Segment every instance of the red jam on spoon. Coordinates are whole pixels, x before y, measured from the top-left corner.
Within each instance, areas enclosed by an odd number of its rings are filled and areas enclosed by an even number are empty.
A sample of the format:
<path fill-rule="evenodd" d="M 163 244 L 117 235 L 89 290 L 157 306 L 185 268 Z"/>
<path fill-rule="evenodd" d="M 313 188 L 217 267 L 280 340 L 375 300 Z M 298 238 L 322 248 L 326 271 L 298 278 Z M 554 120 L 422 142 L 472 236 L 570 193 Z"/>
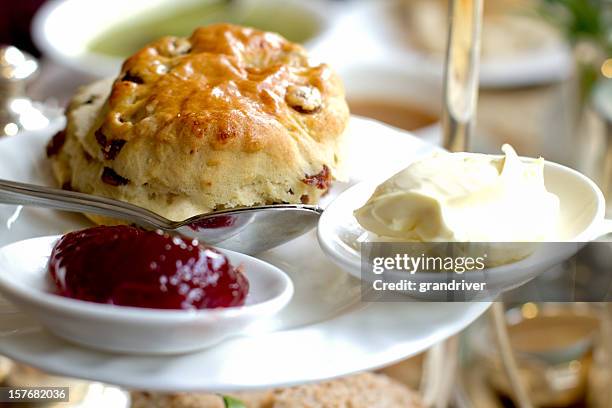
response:
<path fill-rule="evenodd" d="M 55 245 L 48 264 L 48 270 L 60 294 L 67 297 L 93 302 L 138 307 L 164 309 L 197 309 L 227 307 L 243 305 L 250 286 L 240 267 L 234 267 L 224 255 L 216 250 L 183 237 L 169 235 L 161 232 L 147 231 L 132 226 L 99 226 L 65 234 Z"/>

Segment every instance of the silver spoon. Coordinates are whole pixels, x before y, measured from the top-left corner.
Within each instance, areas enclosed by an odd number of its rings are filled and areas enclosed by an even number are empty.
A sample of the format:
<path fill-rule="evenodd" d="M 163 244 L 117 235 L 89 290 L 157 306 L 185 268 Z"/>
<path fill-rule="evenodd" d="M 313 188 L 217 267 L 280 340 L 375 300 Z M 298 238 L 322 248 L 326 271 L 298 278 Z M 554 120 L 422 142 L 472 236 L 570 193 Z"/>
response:
<path fill-rule="evenodd" d="M 315 227 L 323 210 L 317 206 L 297 204 L 284 204 L 247 207 L 213 212 L 194 216 L 182 221 L 173 221 L 141 207 L 129 203 L 82 193 L 0 179 L 0 203 L 15 205 L 35 206 L 75 212 L 96 214 L 126 221 L 148 229 L 159 229 L 172 233 L 177 233 L 197 239 L 201 242 L 242 253 L 255 254 L 277 246 L 301 235 Z"/>

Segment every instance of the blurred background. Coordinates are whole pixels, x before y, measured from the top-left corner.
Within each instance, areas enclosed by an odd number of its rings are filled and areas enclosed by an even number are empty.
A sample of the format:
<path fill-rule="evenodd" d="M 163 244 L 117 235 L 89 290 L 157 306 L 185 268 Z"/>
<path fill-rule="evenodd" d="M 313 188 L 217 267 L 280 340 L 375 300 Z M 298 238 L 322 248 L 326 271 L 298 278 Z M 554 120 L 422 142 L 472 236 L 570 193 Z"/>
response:
<path fill-rule="evenodd" d="M 21 65 L 18 81 L 4 77 L 0 83 L 0 127 L 8 136 L 23 128 L 41 127 L 47 123 L 35 114 L 18 116 L 8 111 L 8 99 L 18 94 L 31 100 L 31 109 L 52 120 L 61 120 L 61 111 L 76 88 L 97 78 L 116 75 L 123 59 L 151 40 L 163 35 L 188 35 L 194 27 L 224 20 L 277 32 L 309 49 L 313 60 L 329 62 L 343 76 L 351 113 L 376 119 L 439 145 L 441 138 L 442 69 L 448 28 L 446 0 L 109 0 L 1 0 L 0 5 L 0 43 L 17 47 L 33 57 L 5 48 L 0 56 L 3 65 Z M 485 0 L 477 125 L 471 145 L 472 151 L 497 152 L 502 143 L 511 143 L 524 156 L 541 156 L 576 168 L 595 180 L 612 201 L 612 0 Z M 612 407 L 611 305 L 594 303 L 507 303 L 506 320 L 522 374 L 536 407 Z M 501 366 L 499 351 L 492 346 L 490 324 L 484 316 L 458 339 L 458 361 L 451 383 L 453 407 L 512 407 L 516 404 Z M 81 406 L 120 406 L 126 402 L 124 393 L 111 387 L 78 383 L 83 391 Z M 29 384 L 33 382 L 64 381 L 6 361 L 0 361 L 0 377 L 8 384 Z M 424 390 L 423 355 L 383 370 L 411 387 Z M 583 251 L 576 262 L 588 263 L 591 267 L 573 270 L 611 272 L 612 260 Z M 39 119 L 24 123 L 18 122 L 29 117 Z M 588 275 L 582 281 L 588 287 Z"/>

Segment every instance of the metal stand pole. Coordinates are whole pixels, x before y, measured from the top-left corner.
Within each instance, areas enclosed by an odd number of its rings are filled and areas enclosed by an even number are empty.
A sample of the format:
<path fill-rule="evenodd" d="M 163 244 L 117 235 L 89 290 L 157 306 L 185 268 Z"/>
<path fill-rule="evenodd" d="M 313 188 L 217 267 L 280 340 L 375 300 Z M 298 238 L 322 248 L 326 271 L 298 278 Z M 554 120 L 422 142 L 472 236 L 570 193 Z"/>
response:
<path fill-rule="evenodd" d="M 449 30 L 444 77 L 444 94 L 442 119 L 444 132 L 443 139 L 444 148 L 452 152 L 469 150 L 469 141 L 474 121 L 478 91 L 479 63 L 483 0 L 452 0 L 449 6 Z"/>
<path fill-rule="evenodd" d="M 478 91 L 478 80 L 483 0 L 451 0 L 449 10 L 450 24 L 444 78 L 443 123 L 444 135 L 443 142 L 446 149 L 452 152 L 469 150 L 469 140 L 473 130 Z M 494 302 L 491 311 L 491 318 L 493 322 L 500 354 L 519 406 L 523 408 L 532 408 L 527 392 L 520 378 L 508 335 L 504 314 L 504 306 L 502 301 Z"/>
<path fill-rule="evenodd" d="M 502 301 L 495 301 L 490 310 L 490 315 L 499 351 L 505 372 L 509 380 L 517 405 L 521 408 L 532 408 L 533 406 L 530 400 L 527 390 L 520 377 L 520 373 L 518 367 L 511 345 L 506 324 L 504 305 Z"/>

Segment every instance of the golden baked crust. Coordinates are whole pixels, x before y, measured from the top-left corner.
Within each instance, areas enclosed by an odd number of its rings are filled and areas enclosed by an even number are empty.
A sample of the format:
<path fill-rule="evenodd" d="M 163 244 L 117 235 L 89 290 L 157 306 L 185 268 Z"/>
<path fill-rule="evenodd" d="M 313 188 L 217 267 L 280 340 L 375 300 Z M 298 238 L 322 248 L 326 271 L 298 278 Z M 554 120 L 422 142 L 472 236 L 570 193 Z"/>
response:
<path fill-rule="evenodd" d="M 233 395 L 244 403 L 247 408 L 397 408 L 420 408 L 424 407 L 418 394 L 401 384 L 383 375 L 370 373 L 362 373 L 325 382 L 257 392 L 238 393 Z M 186 393 L 170 394 L 165 394 L 141 392 L 131 392 L 132 408 L 153 408 L 157 407 L 172 408 L 217 408 L 222 402 L 222 398 L 211 394 Z"/>
<path fill-rule="evenodd" d="M 55 172 L 59 182 L 79 191 L 112 197 L 140 205 L 173 219 L 182 219 L 195 214 L 222 208 L 270 203 L 314 203 L 327 189 L 332 179 L 339 177 L 343 135 L 349 117 L 341 81 L 326 64 L 311 66 L 303 48 L 275 34 L 227 24 L 219 24 L 196 29 L 190 38 L 165 37 L 148 45 L 127 60 L 109 92 L 107 83 L 96 83 L 77 94 L 67 111 L 66 144 L 53 158 Z"/>
<path fill-rule="evenodd" d="M 130 408 L 225 408 L 225 404 L 222 397 L 214 394 L 177 393 L 171 394 L 163 394 L 140 391 L 132 391 L 130 397 L 131 401 Z"/>
<path fill-rule="evenodd" d="M 368 373 L 363 373 L 317 384 L 309 384 L 280 390 L 275 397 L 273 408 L 395 408 L 399 407 L 412 408 L 423 408 L 418 395 L 406 387 L 383 375 Z"/>

